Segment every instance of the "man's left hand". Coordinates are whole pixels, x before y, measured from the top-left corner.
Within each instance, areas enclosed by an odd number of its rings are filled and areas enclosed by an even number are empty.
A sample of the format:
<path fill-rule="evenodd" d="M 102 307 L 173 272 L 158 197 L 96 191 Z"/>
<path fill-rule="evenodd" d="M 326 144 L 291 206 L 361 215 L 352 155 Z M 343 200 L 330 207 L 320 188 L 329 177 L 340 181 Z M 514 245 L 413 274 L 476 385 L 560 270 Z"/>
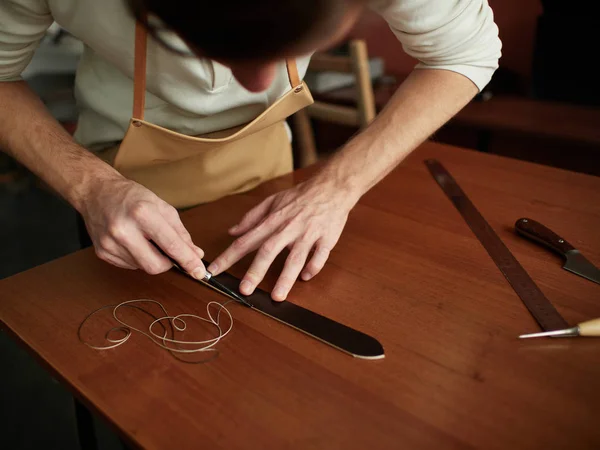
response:
<path fill-rule="evenodd" d="M 238 224 L 229 229 L 229 233 L 237 238 L 226 250 L 213 261 L 208 270 L 215 275 L 226 270 L 246 255 L 258 249 L 256 256 L 240 284 L 240 292 L 245 295 L 250 295 L 262 280 L 276 257 L 287 247 L 290 251 L 281 274 L 272 292 L 272 299 L 279 301 L 284 301 L 300 274 L 304 281 L 309 280 L 320 272 L 337 242 L 345 225 L 348 215 L 358 198 L 330 181 L 317 176 L 292 188 L 270 196 L 247 213 Z"/>

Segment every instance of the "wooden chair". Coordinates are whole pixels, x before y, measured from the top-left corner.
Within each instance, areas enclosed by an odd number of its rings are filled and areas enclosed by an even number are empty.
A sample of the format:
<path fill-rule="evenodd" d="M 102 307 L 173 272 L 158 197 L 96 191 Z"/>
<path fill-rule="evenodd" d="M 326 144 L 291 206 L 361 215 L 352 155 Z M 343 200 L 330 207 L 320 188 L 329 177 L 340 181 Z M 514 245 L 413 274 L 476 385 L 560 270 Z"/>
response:
<path fill-rule="evenodd" d="M 314 163 L 318 160 L 318 155 L 310 119 L 313 118 L 324 121 L 361 128 L 365 127 L 374 119 L 376 112 L 366 43 L 362 40 L 352 40 L 349 44 L 350 56 L 335 56 L 317 53 L 312 57 L 309 67 L 310 71 L 331 71 L 354 74 L 356 79 L 357 99 L 357 107 L 351 107 L 332 104 L 317 101 L 309 107 L 295 114 L 292 118 L 292 124 L 296 141 L 298 167 L 305 167 Z"/>

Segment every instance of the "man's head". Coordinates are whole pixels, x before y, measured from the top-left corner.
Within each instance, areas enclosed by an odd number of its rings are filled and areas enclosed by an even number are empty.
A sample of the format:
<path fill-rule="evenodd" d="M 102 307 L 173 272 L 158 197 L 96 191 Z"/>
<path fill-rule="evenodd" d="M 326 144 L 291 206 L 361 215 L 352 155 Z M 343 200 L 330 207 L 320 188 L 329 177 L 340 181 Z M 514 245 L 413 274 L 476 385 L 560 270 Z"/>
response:
<path fill-rule="evenodd" d="M 330 46 L 345 36 L 361 12 L 366 0 L 153 0 L 128 0 L 137 19 L 156 17 L 166 27 L 182 38 L 195 54 L 215 60 L 229 67 L 240 83 L 251 91 L 260 91 L 269 87 L 275 72 L 275 64 L 283 58 L 295 57 Z M 157 31 L 154 24 L 148 20 L 150 31 Z"/>

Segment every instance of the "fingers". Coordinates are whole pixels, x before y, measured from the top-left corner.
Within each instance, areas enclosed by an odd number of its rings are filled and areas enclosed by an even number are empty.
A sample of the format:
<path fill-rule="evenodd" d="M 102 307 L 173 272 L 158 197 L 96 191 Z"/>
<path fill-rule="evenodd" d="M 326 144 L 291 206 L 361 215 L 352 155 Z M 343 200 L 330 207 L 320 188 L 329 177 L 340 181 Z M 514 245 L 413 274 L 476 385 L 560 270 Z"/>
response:
<path fill-rule="evenodd" d="M 206 271 L 196 247 L 186 242 L 170 225 L 166 224 L 159 229 L 153 229 L 147 232 L 147 236 L 151 239 L 167 254 L 176 261 L 181 268 L 190 274 L 195 278 L 200 280 L 204 278 Z M 140 243 L 135 247 L 140 252 L 145 251 L 143 256 L 148 261 L 152 259 L 148 251 L 164 260 L 169 260 L 158 254 L 158 251 L 151 247 L 149 242 L 145 240 L 145 246 Z"/>
<path fill-rule="evenodd" d="M 102 250 L 97 250 L 96 253 L 99 258 L 115 266 L 125 269 L 133 270 L 137 270 L 138 268 L 137 266 L 119 257 L 107 252 L 103 252 Z"/>
<path fill-rule="evenodd" d="M 129 250 L 137 265 L 148 274 L 155 275 L 166 272 L 173 267 L 173 263 L 156 249 L 148 240 L 145 236 L 138 232 L 133 232 L 128 237 L 126 244 L 125 244 Z"/>
<path fill-rule="evenodd" d="M 103 236 L 99 241 L 94 243 L 95 252 L 99 258 L 109 263 L 122 268 L 134 270 L 140 268 L 139 267 L 128 251 L 120 245 L 113 239 L 107 236 Z"/>
<path fill-rule="evenodd" d="M 167 221 L 164 214 L 153 205 L 146 203 L 140 203 L 131 213 L 136 225 L 143 233 L 145 238 L 153 241 L 166 253 L 178 263 L 180 267 L 197 279 L 202 279 L 205 274 L 205 268 L 197 252 Z M 131 242 L 129 250 L 139 263 L 150 266 L 150 274 L 157 273 L 159 261 L 169 261 L 152 248 L 149 242 L 142 243 L 135 234 L 132 238 L 135 242 Z"/>
<path fill-rule="evenodd" d="M 286 247 L 291 249 L 283 270 L 273 290 L 272 295 L 273 300 L 284 301 L 301 273 L 303 280 L 307 281 L 319 273 L 325 265 L 331 250 L 339 238 L 342 229 L 336 227 L 324 237 L 320 228 L 314 226 L 309 227 L 299 222 L 276 221 L 271 214 L 263 223 L 253 230 L 240 237 L 208 267 L 209 271 L 215 275 L 225 270 L 244 256 L 258 248 L 258 252 L 240 284 L 240 292 L 245 295 L 251 295 L 264 278 L 269 268 L 279 253 Z M 307 265 L 308 255 L 314 246 L 315 250 Z M 282 230 L 281 225 L 286 223 Z"/>
<path fill-rule="evenodd" d="M 150 274 L 158 274 L 167 271 L 172 267 L 172 263 L 158 252 L 148 241 L 137 226 L 132 223 L 119 227 L 114 227 L 109 236 L 104 236 L 100 238 L 98 255 L 101 259 L 108 260 L 107 255 L 118 258 L 133 266 L 141 269 Z"/>
<path fill-rule="evenodd" d="M 273 300 L 280 301 L 285 300 L 303 268 L 313 243 L 298 241 L 293 247 L 285 262 L 284 268 L 273 290 L 272 295 Z"/>
<path fill-rule="evenodd" d="M 253 228 L 261 222 L 268 214 L 274 201 L 274 196 L 271 196 L 245 214 L 240 222 L 229 229 L 229 234 L 236 236 L 240 236 Z"/>
<path fill-rule="evenodd" d="M 171 269 L 173 264 L 150 243 L 149 239 L 155 242 L 164 252 L 170 256 L 185 270 L 197 278 L 202 279 L 206 272 L 201 260 L 202 251 L 188 242 L 192 240 L 187 231 L 182 235 L 176 232 L 163 215 L 156 209 L 138 210 L 134 213 L 134 220 L 110 228 L 108 237 L 101 237 L 102 247 L 104 251 L 142 269 L 149 274 L 159 274 Z"/>
<path fill-rule="evenodd" d="M 252 230 L 239 237 L 220 255 L 209 265 L 208 269 L 214 276 L 226 270 L 242 258 L 259 247 L 270 236 L 275 236 L 278 232 L 284 220 L 283 214 L 279 211 L 269 215 L 262 223 Z M 270 245 L 267 246 L 265 257 L 268 257 L 272 252 L 271 247 L 274 248 L 280 246 L 275 237 Z M 286 244 L 279 251 L 284 248 Z"/>
<path fill-rule="evenodd" d="M 140 268 L 151 274 L 161 273 L 171 268 L 172 264 L 164 254 L 176 261 L 179 266 L 193 276 L 202 279 L 206 273 L 202 260 L 204 253 L 199 247 L 195 246 L 189 233 L 183 225 L 176 209 L 165 202 L 149 190 L 134 182 L 123 178 L 99 185 L 96 194 L 86 199 L 84 215 L 87 228 L 94 243 L 99 257 L 120 267 Z"/>
<path fill-rule="evenodd" d="M 321 271 L 325 264 L 329 256 L 331 249 L 335 243 L 331 246 L 327 245 L 323 242 L 319 241 L 316 246 L 315 251 L 310 260 L 302 272 L 301 276 L 302 280 L 307 281 L 314 277 Z"/>
<path fill-rule="evenodd" d="M 302 272 L 302 280 L 308 281 L 322 270 L 329 256 L 331 247 L 335 244 L 335 240 L 320 239 L 316 244 L 315 251 L 307 265 L 306 263 L 309 253 L 315 244 L 310 239 L 299 240 L 294 243 L 292 238 L 292 248 L 287 258 L 282 271 L 272 292 L 272 299 L 278 301 L 284 301 Z M 240 292 L 245 295 L 251 295 L 263 279 L 276 257 L 284 248 L 290 244 L 290 237 L 282 234 L 265 242 L 260 248 L 249 269 L 246 273 L 240 285 Z"/>
<path fill-rule="evenodd" d="M 199 247 L 194 244 L 192 238 L 190 234 L 183 224 L 180 218 L 179 214 L 176 209 L 169 206 L 169 210 L 165 213 L 165 217 L 167 221 L 173 228 L 182 238 L 186 242 L 187 242 L 197 254 L 200 259 L 204 258 L 205 254 L 203 250 Z"/>
<path fill-rule="evenodd" d="M 284 235 L 276 235 L 265 242 L 260 248 L 251 265 L 240 284 L 240 292 L 245 295 L 249 295 L 253 293 L 256 287 L 263 279 L 267 271 L 278 254 L 288 245 L 289 241 Z"/>
<path fill-rule="evenodd" d="M 309 190 L 295 188 L 271 197 L 248 212 L 238 224 L 230 229 L 230 233 L 239 237 L 211 263 L 208 269 L 214 276 L 226 270 L 245 256 L 258 249 L 257 254 L 240 284 L 240 293 L 250 295 L 261 281 L 279 253 L 286 247 L 291 249 L 283 270 L 272 292 L 272 299 L 280 301 L 285 300 L 299 275 L 305 280 L 309 280 L 320 272 L 328 259 L 330 251 L 336 244 L 344 227 L 348 212 L 343 199 L 336 203 L 336 198 L 318 189 Z M 309 258 L 310 253 L 314 246 L 314 254 Z"/>

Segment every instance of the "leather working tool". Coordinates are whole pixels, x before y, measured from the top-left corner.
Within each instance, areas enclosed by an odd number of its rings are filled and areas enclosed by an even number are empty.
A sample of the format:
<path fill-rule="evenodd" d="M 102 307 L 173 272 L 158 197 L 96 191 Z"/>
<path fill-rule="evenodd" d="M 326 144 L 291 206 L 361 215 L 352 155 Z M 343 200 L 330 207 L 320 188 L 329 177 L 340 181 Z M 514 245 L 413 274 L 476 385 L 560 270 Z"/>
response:
<path fill-rule="evenodd" d="M 171 261 L 174 267 L 187 276 L 206 285 L 219 292 L 251 308 L 298 330 L 329 345 L 355 357 L 367 359 L 380 359 L 385 357 L 382 345 L 374 338 L 288 301 L 280 302 L 273 301 L 268 293 L 258 288 L 249 296 L 243 296 L 237 293 L 237 288 L 241 281 L 229 273 L 224 273 L 214 276 L 207 271 L 207 276 L 202 280 L 196 280 L 178 265 L 176 261 L 159 248 L 155 243 L 151 241 L 159 251 Z M 202 260 L 206 268 L 211 264 L 207 261 Z"/>
<path fill-rule="evenodd" d="M 546 337 L 574 337 L 579 336 L 596 337 L 600 337 L 600 318 L 583 322 L 574 327 L 560 330 L 538 333 L 520 335 L 519 338 L 523 339 L 527 338 Z"/>
<path fill-rule="evenodd" d="M 525 270 L 479 212 L 447 170 L 436 160 L 425 160 L 426 166 L 436 181 L 460 213 L 468 225 L 521 299 L 532 315 L 544 331 L 551 331 L 569 328 L 568 324 L 541 291 Z"/>
<path fill-rule="evenodd" d="M 563 266 L 564 269 L 596 283 L 600 284 L 600 270 L 596 267 L 588 260 L 574 247 L 564 239 L 537 221 L 527 218 L 522 218 L 516 221 L 515 226 L 516 231 L 521 235 L 535 242 L 539 243 L 562 256 L 565 262 Z"/>

